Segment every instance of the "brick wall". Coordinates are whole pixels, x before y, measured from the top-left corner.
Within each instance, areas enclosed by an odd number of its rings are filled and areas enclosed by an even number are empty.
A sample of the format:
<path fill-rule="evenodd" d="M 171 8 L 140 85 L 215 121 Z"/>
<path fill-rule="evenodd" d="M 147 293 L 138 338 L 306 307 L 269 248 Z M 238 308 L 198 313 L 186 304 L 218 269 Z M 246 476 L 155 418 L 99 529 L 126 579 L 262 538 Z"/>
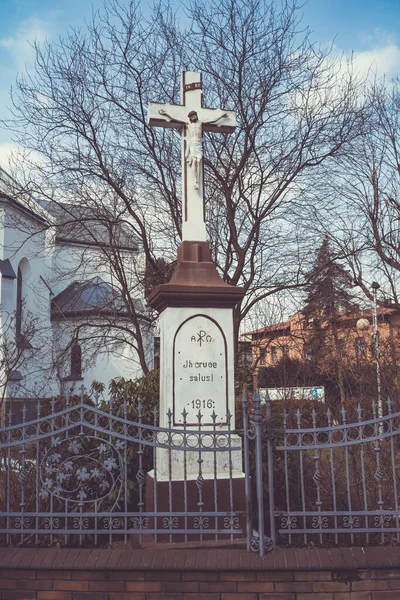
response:
<path fill-rule="evenodd" d="M 261 559 L 255 555 L 239 550 L 136 550 L 38 550 L 10 549 L 0 562 L 0 600 L 7 600 L 379 600 L 400 599 L 400 569 L 399 552 L 388 552 L 381 547 L 371 554 L 371 549 L 357 556 L 357 549 L 347 549 L 354 560 L 343 565 L 344 554 L 338 549 L 317 552 L 314 556 L 319 558 L 319 568 L 302 568 L 301 563 L 305 560 L 310 563 L 310 550 L 278 550 Z M 129 563 L 129 568 L 121 568 L 121 563 Z"/>
<path fill-rule="evenodd" d="M 1 572 L 0 587 L 2 600 L 264 600 L 384 600 L 400 598 L 400 570 L 358 571 L 352 573 L 329 571 L 286 572 L 280 571 L 182 571 L 115 571 L 103 572 L 99 571 L 41 570 L 5 570 Z"/>

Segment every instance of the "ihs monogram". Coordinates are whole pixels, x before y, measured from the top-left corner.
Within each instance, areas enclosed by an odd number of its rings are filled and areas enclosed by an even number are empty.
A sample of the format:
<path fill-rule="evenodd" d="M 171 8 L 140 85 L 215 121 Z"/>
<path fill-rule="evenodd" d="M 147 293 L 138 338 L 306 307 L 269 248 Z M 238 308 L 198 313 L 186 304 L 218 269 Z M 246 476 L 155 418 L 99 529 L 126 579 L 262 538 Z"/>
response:
<path fill-rule="evenodd" d="M 197 335 L 197 337 L 194 335 L 191 336 L 191 342 L 199 343 L 200 347 L 201 347 L 203 343 L 209 343 L 213 341 L 213 339 L 211 335 L 207 334 L 207 332 L 203 330 L 200 330 Z"/>

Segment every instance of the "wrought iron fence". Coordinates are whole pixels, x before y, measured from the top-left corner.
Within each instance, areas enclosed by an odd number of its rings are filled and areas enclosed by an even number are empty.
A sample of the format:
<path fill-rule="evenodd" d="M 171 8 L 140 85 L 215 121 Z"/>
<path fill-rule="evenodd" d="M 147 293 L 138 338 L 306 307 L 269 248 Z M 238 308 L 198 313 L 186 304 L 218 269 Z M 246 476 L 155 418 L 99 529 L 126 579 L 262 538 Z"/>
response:
<path fill-rule="evenodd" d="M 157 410 L 145 412 L 139 404 L 133 418 L 127 402 L 100 404 L 82 393 L 79 397 L 63 399 L 64 405 L 37 403 L 36 418 L 28 420 L 25 407 L 18 422 L 10 410 L 6 426 L 0 429 L 0 545 L 107 545 L 118 542 L 146 545 L 163 542 L 232 542 L 245 539 L 248 549 L 263 554 L 276 545 L 313 545 L 361 544 L 400 542 L 399 482 L 398 477 L 400 430 L 400 412 L 393 412 L 391 402 L 387 402 L 384 416 L 379 416 L 375 404 L 369 416 L 357 407 L 355 420 L 349 419 L 343 407 L 337 415 L 321 406 L 316 410 L 280 412 L 280 403 L 262 405 L 258 393 L 251 401 L 243 396 L 243 429 L 233 429 L 231 414 L 226 415 L 228 425 L 220 426 L 215 413 L 205 419 L 199 411 L 196 426 L 187 424 L 185 411 L 182 415 L 182 426 L 172 428 L 172 414 L 168 412 L 167 427 L 159 427 Z"/>
<path fill-rule="evenodd" d="M 7 417 L 7 425 L 0 430 L 0 544 L 5 545 L 107 545 L 117 541 L 128 543 L 134 538 L 139 544 L 178 541 L 233 540 L 251 530 L 246 524 L 246 502 L 244 493 L 242 462 L 242 435 L 231 428 L 231 414 L 227 416 L 227 426 L 219 427 L 215 413 L 211 416 L 211 425 L 203 426 L 203 415 L 199 412 L 196 426 L 187 426 L 185 412 L 181 428 L 171 428 L 172 414 L 168 415 L 169 427 L 159 428 L 157 411 L 153 410 L 151 422 L 144 422 L 142 406 L 137 406 L 137 420 L 130 419 L 127 402 L 99 406 L 97 399 L 91 400 L 82 392 L 79 398 L 65 398 L 63 406 L 58 407 L 54 399 L 50 405 L 37 403 L 35 420 L 26 420 L 26 407 L 22 411 L 22 418 L 17 423 L 11 410 Z"/>
<path fill-rule="evenodd" d="M 334 415 L 329 408 L 312 409 L 302 414 L 299 409 L 271 416 L 271 403 L 267 397 L 263 418 L 256 432 L 267 451 L 263 459 L 268 474 L 264 477 L 265 488 L 262 500 L 273 545 L 352 545 L 400 543 L 399 472 L 400 412 L 393 412 L 390 400 L 386 403 L 385 415 L 379 416 L 376 404 L 372 403 L 370 415 L 365 414 L 360 405 L 355 409 L 355 421 L 348 422 L 346 411 L 343 407 Z M 254 411 L 261 414 L 260 399 L 257 395 L 254 400 Z"/>

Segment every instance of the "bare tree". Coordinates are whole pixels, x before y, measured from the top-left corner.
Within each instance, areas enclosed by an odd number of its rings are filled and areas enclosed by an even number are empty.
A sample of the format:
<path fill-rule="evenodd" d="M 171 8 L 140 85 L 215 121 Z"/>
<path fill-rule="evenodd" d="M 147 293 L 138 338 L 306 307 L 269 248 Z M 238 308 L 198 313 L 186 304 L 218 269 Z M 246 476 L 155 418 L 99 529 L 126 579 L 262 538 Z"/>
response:
<path fill-rule="evenodd" d="M 13 395 L 12 385 L 18 387 L 18 396 L 29 396 L 32 391 L 24 388 L 24 378 L 22 378 L 20 370 L 24 371 L 25 379 L 34 380 L 38 374 L 43 372 L 43 353 L 42 348 L 46 338 L 46 332 L 42 330 L 38 333 L 38 329 L 42 329 L 38 319 L 27 310 L 25 314 L 21 333 L 16 336 L 16 328 L 17 314 L 2 311 L 0 335 L 0 424 L 5 425 L 8 417 L 5 413 L 5 399 Z M 35 390 L 40 397 L 43 390 L 39 384 Z M 35 345 L 31 344 L 35 339 Z M 52 368 L 48 368 L 49 374 Z"/>
<path fill-rule="evenodd" d="M 392 82 L 377 81 L 369 88 L 367 97 L 368 111 L 361 134 L 354 140 L 349 151 L 337 161 L 324 188 L 325 196 L 328 200 L 329 211 L 314 212 L 314 226 L 330 238 L 338 257 L 345 258 L 351 269 L 354 282 L 366 299 L 373 300 L 372 281 L 377 280 L 382 287 L 377 301 L 386 306 L 399 307 L 398 285 L 400 276 L 400 83 L 396 80 Z M 315 185 L 313 194 L 321 192 L 321 188 Z"/>
<path fill-rule="evenodd" d="M 113 224 L 122 224 L 141 245 L 148 265 L 157 271 L 157 259 L 174 260 L 181 234 L 180 145 L 174 130 L 151 130 L 146 121 L 148 101 L 179 102 L 179 84 L 181 70 L 201 70 L 204 75 L 206 103 L 236 110 L 238 126 L 233 136 L 209 136 L 204 158 L 208 233 L 216 263 L 225 282 L 246 287 L 246 297 L 235 312 L 236 335 L 242 321 L 262 299 L 286 289 L 295 289 L 303 284 L 303 263 L 309 240 L 305 231 L 299 231 L 292 211 L 303 203 L 311 172 L 318 172 L 323 164 L 337 160 L 360 132 L 363 115 L 358 86 L 349 68 L 340 72 L 328 52 L 312 44 L 300 21 L 297 2 L 284 2 L 281 9 L 266 0 L 223 0 L 214 7 L 194 1 L 186 10 L 189 26 L 181 25 L 168 5 L 157 4 L 149 16 L 140 15 L 139 2 L 110 0 L 102 14 L 96 14 L 86 31 L 71 30 L 56 44 L 37 45 L 35 71 L 20 78 L 13 93 L 14 118 L 11 125 L 20 144 L 28 151 L 23 162 L 26 187 L 36 194 L 60 204 L 65 201 L 86 208 L 101 218 L 110 214 L 110 249 L 104 249 L 104 259 L 110 264 L 126 308 L 137 344 L 140 348 L 140 322 L 125 277 L 124 265 L 114 253 Z"/>

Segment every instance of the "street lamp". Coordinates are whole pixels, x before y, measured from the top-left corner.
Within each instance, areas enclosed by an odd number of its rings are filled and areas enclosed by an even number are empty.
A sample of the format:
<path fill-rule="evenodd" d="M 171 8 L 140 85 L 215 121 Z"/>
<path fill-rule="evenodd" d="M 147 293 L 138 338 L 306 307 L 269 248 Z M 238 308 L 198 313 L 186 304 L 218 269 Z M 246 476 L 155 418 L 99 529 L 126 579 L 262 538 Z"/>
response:
<path fill-rule="evenodd" d="M 377 392 L 377 398 L 378 416 L 380 419 L 383 415 L 383 410 L 381 390 L 381 384 L 380 361 L 380 354 L 379 335 L 377 313 L 377 290 L 381 287 L 378 283 L 374 281 L 371 286 L 372 287 L 373 299 L 372 316 L 373 314 L 373 336 L 375 349 L 376 363 Z"/>

